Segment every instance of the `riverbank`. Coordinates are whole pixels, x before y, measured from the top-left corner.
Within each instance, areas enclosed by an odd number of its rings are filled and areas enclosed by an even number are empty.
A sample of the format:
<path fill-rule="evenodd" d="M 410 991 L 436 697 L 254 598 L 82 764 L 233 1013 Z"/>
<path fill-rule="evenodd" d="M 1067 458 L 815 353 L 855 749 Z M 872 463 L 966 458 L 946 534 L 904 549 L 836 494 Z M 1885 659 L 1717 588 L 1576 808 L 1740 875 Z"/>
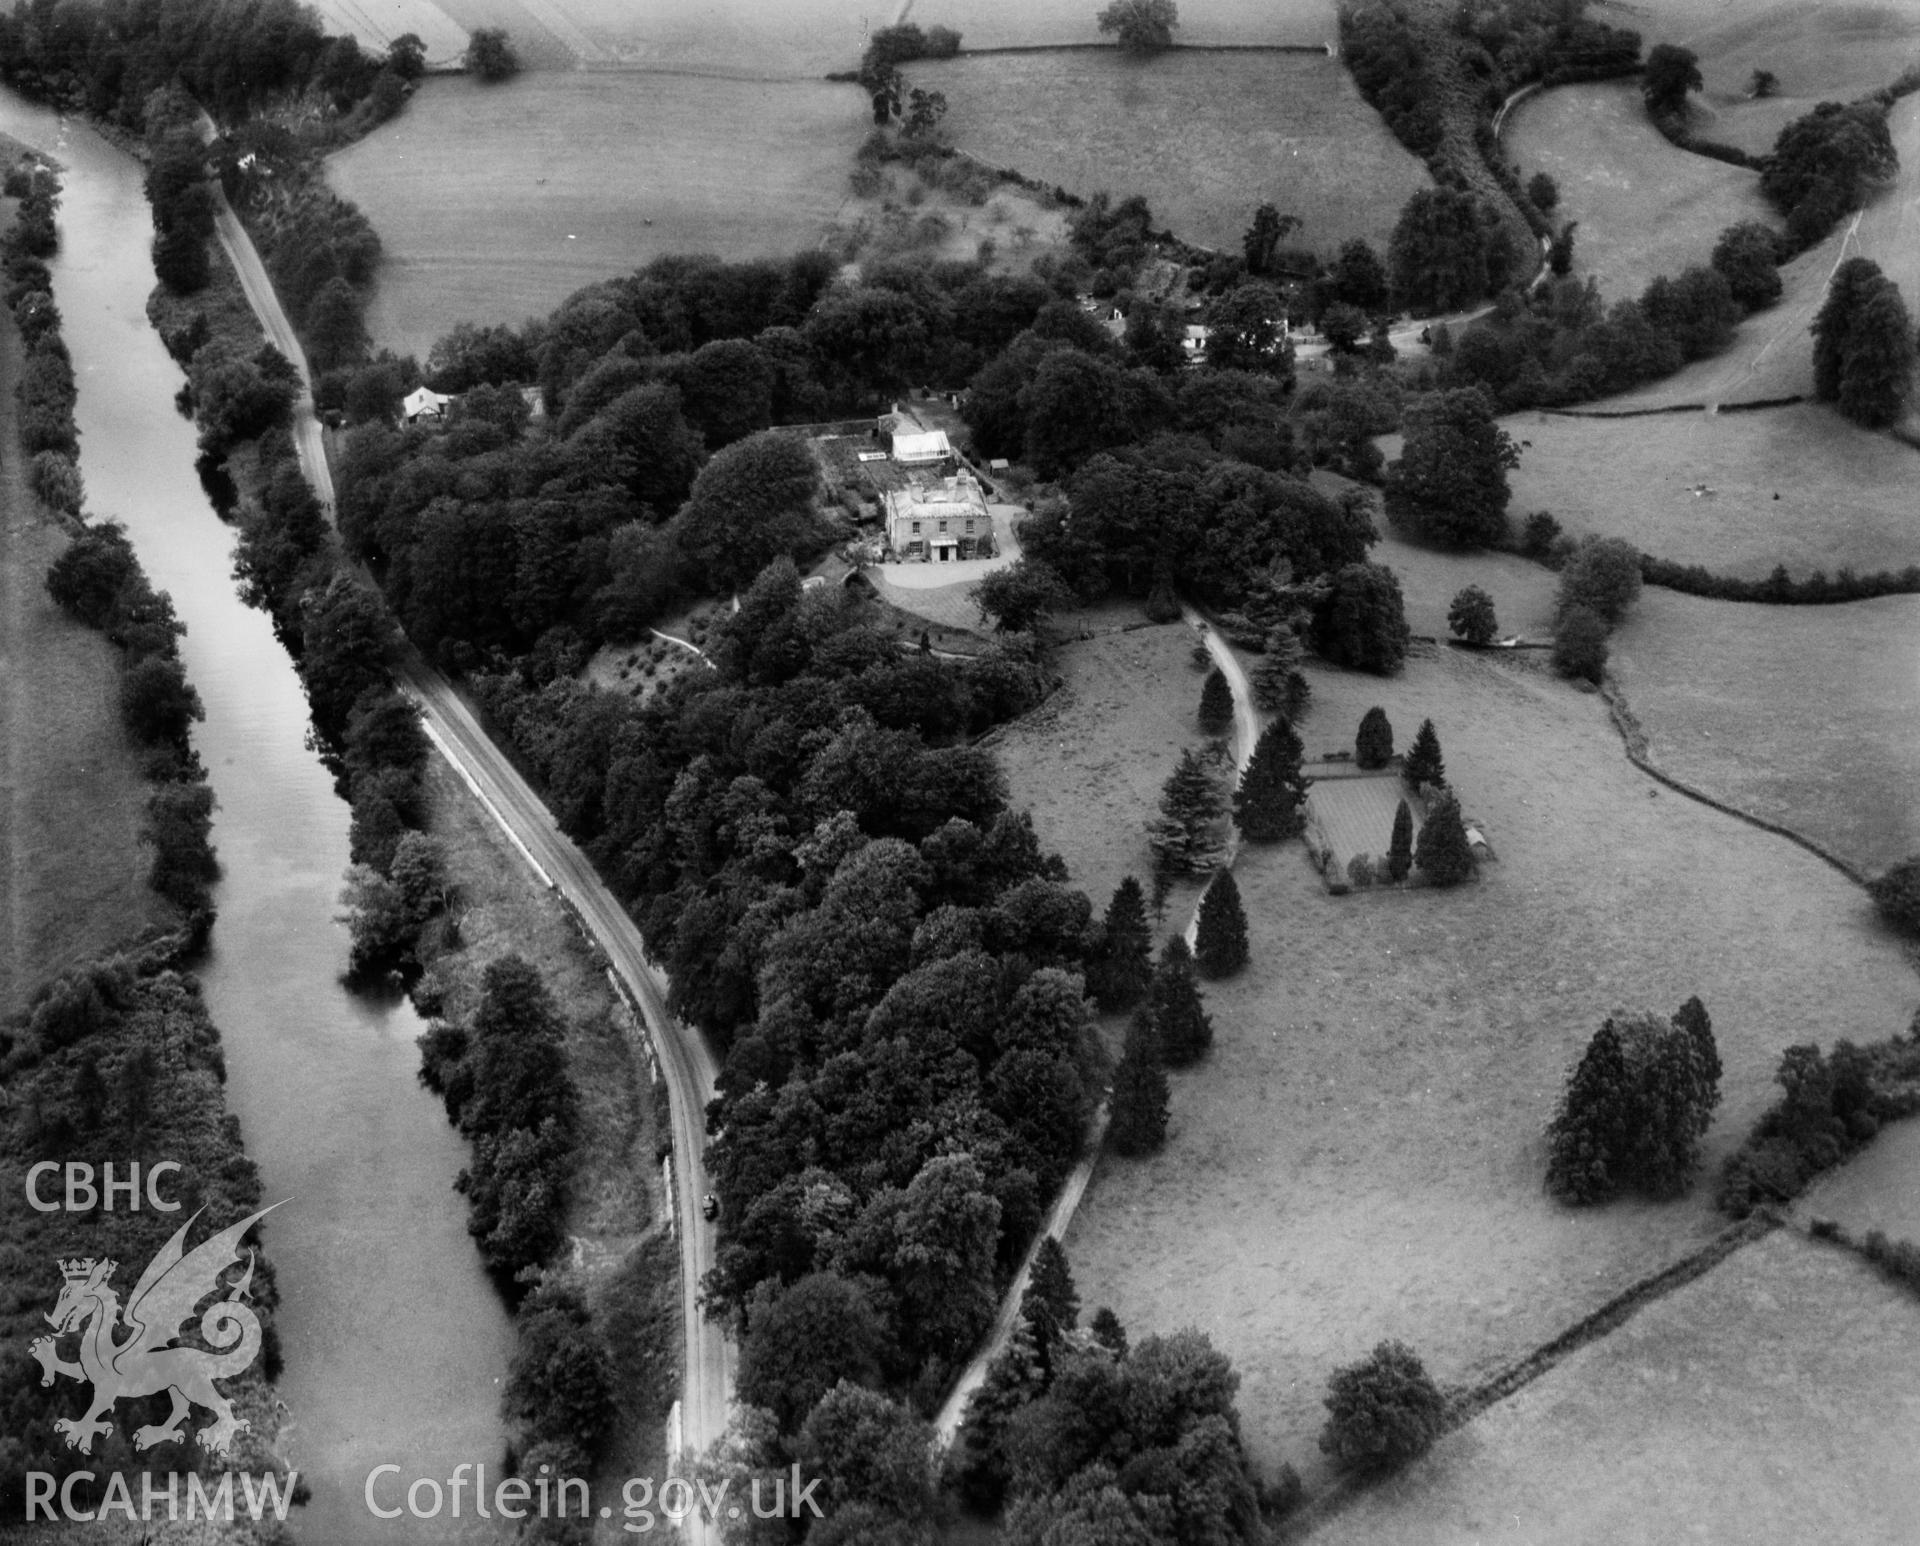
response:
<path fill-rule="evenodd" d="M 348 814 L 321 759 L 308 747 L 309 703 L 266 617 L 241 605 L 232 580 L 233 533 L 216 519 L 195 474 L 196 434 L 172 406 L 183 379 L 145 318 L 151 230 L 139 165 L 79 122 L 0 97 L 0 128 L 57 157 L 69 168 L 61 218 L 68 250 L 85 260 L 53 264 L 78 381 L 82 466 L 95 510 L 120 516 L 155 585 L 169 590 L 187 630 L 180 652 L 207 712 L 194 737 L 219 799 L 213 823 L 224 871 L 215 895 L 221 915 L 201 972 L 207 1008 L 224 1032 L 229 1102 L 251 1144 L 268 1197 L 293 1199 L 275 1229 L 286 1367 L 280 1388 L 296 1419 L 285 1434 L 289 1459 L 314 1489 L 297 1531 L 304 1546 L 458 1538 L 411 1520 L 403 1533 L 368 1516 L 362 1497 L 367 1472 L 390 1459 L 441 1477 L 463 1462 L 497 1464 L 506 1440 L 496 1409 L 512 1341 L 506 1316 L 475 1257 L 453 1183 L 468 1156 L 416 1076 L 421 1023 L 404 1001 L 374 1001 L 343 990 L 348 940 L 334 919 L 348 850 Z"/>
<path fill-rule="evenodd" d="M 24 1009 L 37 985 L 154 928 L 176 925 L 178 918 L 147 886 L 148 865 L 139 841 L 146 791 L 137 750 L 120 721 L 118 653 L 106 639 L 63 613 L 45 589 L 46 572 L 70 541 L 61 521 L 34 496 L 27 482 L 19 435 L 18 390 L 24 346 L 10 313 L 0 307 L 0 722 L 7 730 L 0 742 L 0 1018 Z M 16 201 L 7 199 L 0 208 L 10 226 Z M 25 148 L 6 140 L 0 154 Z"/>

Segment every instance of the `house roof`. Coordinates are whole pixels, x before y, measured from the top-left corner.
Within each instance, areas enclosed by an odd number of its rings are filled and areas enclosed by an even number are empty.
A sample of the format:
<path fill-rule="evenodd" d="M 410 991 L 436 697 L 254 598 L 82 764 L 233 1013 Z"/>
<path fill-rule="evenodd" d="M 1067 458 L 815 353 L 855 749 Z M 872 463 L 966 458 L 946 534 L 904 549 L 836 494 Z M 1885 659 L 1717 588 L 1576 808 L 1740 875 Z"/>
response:
<path fill-rule="evenodd" d="M 403 415 L 409 419 L 428 414 L 441 414 L 452 399 L 447 395 L 436 393 L 421 385 L 403 399 Z"/>

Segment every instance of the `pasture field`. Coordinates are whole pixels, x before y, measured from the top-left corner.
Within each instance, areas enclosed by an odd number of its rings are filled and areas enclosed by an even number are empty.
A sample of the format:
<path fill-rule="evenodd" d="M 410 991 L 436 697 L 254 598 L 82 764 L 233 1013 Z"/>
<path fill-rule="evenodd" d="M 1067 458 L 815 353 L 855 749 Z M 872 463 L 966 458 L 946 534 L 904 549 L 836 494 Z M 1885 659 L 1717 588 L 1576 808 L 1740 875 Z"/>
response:
<path fill-rule="evenodd" d="M 1099 916 L 1119 882 L 1130 873 L 1150 888 L 1152 862 L 1144 824 L 1157 810 L 1161 789 L 1185 747 L 1205 744 L 1196 720 L 1203 676 L 1191 658 L 1197 635 L 1183 623 L 1142 626 L 1138 605 L 1116 605 L 1094 611 L 1064 614 L 1055 620 L 1057 632 L 1097 631 L 1092 638 L 1073 639 L 1056 648 L 1056 666 L 1064 685 L 1034 712 L 989 739 L 1008 778 L 1014 809 L 1030 808 L 1042 847 L 1067 859 L 1073 885 L 1085 891 Z M 1190 912 L 1170 903 L 1168 918 L 1185 918 Z"/>
<path fill-rule="evenodd" d="M 1319 1546 L 1512 1546 L 1608 1546 L 1625 1541 L 1740 1546 L 1762 1541 L 1846 1541 L 1851 1546 L 1889 1546 L 1910 1541 L 1920 1509 L 1920 1473 L 1912 1466 L 1913 1392 L 1920 1383 L 1920 1301 L 1847 1253 L 1777 1230 L 1665 1298 L 1445 1439 L 1404 1473 L 1369 1490 L 1310 1537 Z"/>
<path fill-rule="evenodd" d="M 1611 668 L 1649 739 L 1648 753 L 1655 765 L 1737 806 L 1811 837 L 1871 874 L 1920 847 L 1920 657 L 1920 597 L 1898 596 L 1824 607 L 1776 607 L 1712 601 L 1649 587 L 1612 641 Z M 1835 1024 L 1818 1030 L 1821 1039 L 1855 1033 Z"/>
<path fill-rule="evenodd" d="M 1480 1379 L 1714 1234 L 1709 1187 L 1680 1202 L 1572 1212 L 1543 1195 L 1544 1130 L 1570 1065 L 1604 1016 L 1620 1006 L 1671 1010 L 1696 992 L 1709 1007 L 1727 1073 L 1704 1163 L 1711 1174 L 1770 1099 L 1780 1049 L 1830 1024 L 1865 1039 L 1904 1027 L 1920 984 L 1858 889 L 1804 851 L 1662 789 L 1627 763 L 1601 704 L 1522 662 L 1425 649 L 1393 680 L 1316 667 L 1303 734 L 1311 750 L 1348 743 L 1367 706 L 1383 705 L 1401 738 L 1433 716 L 1452 780 L 1502 859 L 1458 892 L 1423 889 L 1353 902 L 1327 896 L 1297 843 L 1243 850 L 1235 870 L 1249 917 L 1252 963 L 1235 978 L 1205 987 L 1217 1039 L 1207 1063 L 1175 1078 L 1168 1147 L 1148 1160 L 1103 1159 L 1067 1242 L 1084 1305 L 1110 1304 L 1128 1326 L 1200 1326 L 1235 1360 L 1247 1440 L 1261 1466 L 1291 1461 L 1312 1479 L 1324 1476 L 1315 1444 L 1327 1374 L 1388 1336 L 1412 1342 L 1444 1384 Z M 1164 747 L 1121 764 L 1130 786 L 1106 771 L 1125 751 L 1118 708 L 1148 698 L 1134 672 L 1112 671 L 1108 719 L 1081 713 L 1072 736 L 1024 726 L 1002 744 L 1013 794 L 1083 884 L 1095 889 L 1146 858 L 1139 832 L 1174 744 L 1192 734 L 1167 714 Z"/>
<path fill-rule="evenodd" d="M 1648 120 L 1637 80 L 1567 86 L 1528 99 L 1514 113 L 1503 143 L 1523 177 L 1545 170 L 1561 190 L 1555 221 L 1575 220 L 1574 276 L 1592 277 L 1608 301 L 1638 296 L 1650 280 L 1707 262 L 1717 235 L 1728 226 L 1751 219 L 1776 224 L 1754 172 L 1680 150 L 1661 136 Z"/>
<path fill-rule="evenodd" d="M 1908 65 L 1920 62 L 1920 14 L 1899 3 L 1865 3 L 1855 0 L 1666 0 L 1623 7 L 1599 6 L 1600 18 L 1641 30 L 1649 47 L 1658 42 L 1680 43 L 1696 52 L 1710 101 L 1745 100 L 1754 69 L 1769 69 L 1779 78 L 1780 97 L 1804 100 L 1803 112 L 1821 100 L 1848 100 L 1889 83 Z"/>
<path fill-rule="evenodd" d="M 1793 1207 L 1796 1223 L 1824 1217 L 1840 1221 L 1858 1241 L 1875 1228 L 1896 1240 L 1920 1241 L 1920 1128 L 1920 1124 L 1907 1119 L 1888 1126 L 1849 1163 L 1823 1176 Z"/>
<path fill-rule="evenodd" d="M 1382 251 L 1402 203 L 1430 181 L 1423 166 L 1394 140 L 1337 60 L 1307 54 L 1174 52 L 1141 64 L 1108 49 L 917 63 L 907 70 L 913 83 L 944 92 L 951 106 L 945 124 L 956 146 L 995 166 L 1010 167 L 1081 194 L 1145 195 L 1158 224 L 1195 243 L 1237 252 L 1256 206 L 1269 201 L 1304 221 L 1291 240 L 1330 254 L 1348 237 L 1363 236 Z"/>
<path fill-rule="evenodd" d="M 1621 408 L 1679 403 L 1756 401 L 1812 392 L 1811 343 L 1808 330 L 1823 301 L 1829 277 L 1842 260 L 1860 255 L 1874 260 L 1899 286 L 1911 305 L 1920 292 L 1920 93 L 1898 100 L 1888 122 L 1902 164 L 1898 179 L 1852 220 L 1841 224 L 1826 240 L 1781 269 L 1785 290 L 1781 301 L 1741 323 L 1731 346 L 1717 356 L 1694 363 L 1674 375 L 1608 401 L 1603 406 Z"/>
<path fill-rule="evenodd" d="M 945 25 L 961 32 L 966 46 L 973 49 L 1102 43 L 1094 18 L 1099 7 L 1080 0 L 950 0 L 931 6 L 871 6 L 848 0 L 660 0 L 642 6 L 628 0 L 380 0 L 320 0 L 319 8 L 329 24 L 382 49 L 400 32 L 415 31 L 427 42 L 430 60 L 459 55 L 467 30 L 481 26 L 505 27 L 529 68 L 632 66 L 773 79 L 807 78 L 854 67 L 870 29 L 906 18 L 923 26 Z M 1334 0 L 1185 0 L 1178 37 L 1183 44 L 1222 46 L 1293 44 L 1319 46 L 1337 37 Z M 449 51 L 439 40 L 458 36 Z"/>
<path fill-rule="evenodd" d="M 520 323 L 590 282 L 627 274 L 662 253 L 712 252 L 731 259 L 791 253 L 818 243 L 846 200 L 851 157 L 865 131 L 857 90 L 820 81 L 770 85 L 665 74 L 533 73 L 490 88 L 465 79 L 428 79 L 402 117 L 329 160 L 329 182 L 363 209 L 381 236 L 386 253 L 368 322 L 376 342 L 424 357 L 432 342 L 460 321 Z"/>
<path fill-rule="evenodd" d="M 1744 577 L 1761 577 L 1783 562 L 1794 575 L 1849 566 L 1862 573 L 1920 563 L 1920 523 L 1915 520 L 1915 491 L 1920 459 L 1912 447 L 1853 425 L 1827 407 L 1808 404 L 1746 413 L 1686 413 L 1629 419 L 1579 419 L 1528 411 L 1503 421 L 1513 439 L 1530 441 L 1510 478 L 1513 518 L 1546 508 L 1572 533 L 1625 537 L 1655 556 Z"/>
<path fill-rule="evenodd" d="M 14 420 L 22 349 L 11 318 L 0 313 L 0 619 L 0 1018 L 22 1008 L 40 982 L 172 918 L 172 909 L 148 888 L 149 853 L 139 839 L 147 793 L 138 751 L 119 721 L 119 653 L 104 637 L 63 613 L 45 591 L 45 574 L 68 541 L 28 492 Z"/>
<path fill-rule="evenodd" d="M 1449 636 L 1446 614 L 1453 597 L 1464 587 L 1477 584 L 1494 601 L 1501 635 L 1515 634 L 1540 641 L 1550 636 L 1558 581 L 1553 572 L 1513 553 L 1490 551 L 1463 553 L 1408 542 L 1387 525 L 1376 490 L 1368 489 L 1374 522 L 1381 538 L 1369 557 L 1390 567 L 1400 580 L 1408 623 L 1413 634 L 1443 639 Z M 1316 489 L 1336 497 L 1360 484 L 1324 469 L 1316 469 L 1309 480 Z M 1396 435 L 1379 441 L 1389 461 L 1400 454 L 1401 439 Z M 1508 511 L 1516 529 L 1526 510 L 1516 501 Z"/>

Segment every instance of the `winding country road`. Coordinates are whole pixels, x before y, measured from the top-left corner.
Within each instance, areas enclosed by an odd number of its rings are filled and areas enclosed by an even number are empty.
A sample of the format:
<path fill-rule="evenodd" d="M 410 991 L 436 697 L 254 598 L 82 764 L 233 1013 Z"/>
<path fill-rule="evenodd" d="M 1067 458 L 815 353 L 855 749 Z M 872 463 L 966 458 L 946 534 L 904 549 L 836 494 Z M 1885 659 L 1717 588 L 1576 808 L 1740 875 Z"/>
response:
<path fill-rule="evenodd" d="M 706 1107 L 715 1094 L 716 1061 L 701 1035 L 668 1014 L 666 978 L 648 960 L 636 925 L 449 680 L 408 644 L 395 661 L 395 680 L 420 705 L 433 743 L 529 861 L 536 879 L 558 893 L 602 952 L 636 1012 L 642 1015 L 669 1087 L 674 1147 L 674 1207 L 681 1250 L 685 1377 L 679 1429 L 683 1456 L 704 1449 L 722 1437 L 732 1388 L 734 1350 L 720 1328 L 705 1319 L 698 1305 L 699 1285 L 714 1261 L 715 1230 L 700 1214 L 709 1185 L 704 1164 Z M 305 357 L 248 235 L 222 194 L 217 200 L 217 231 L 256 315 L 274 344 L 310 383 Z M 334 487 L 309 389 L 304 390 L 295 410 L 295 444 L 303 470 L 331 517 L 334 510 Z M 695 1544 L 709 1539 L 709 1531 L 696 1515 L 683 1528 Z"/>

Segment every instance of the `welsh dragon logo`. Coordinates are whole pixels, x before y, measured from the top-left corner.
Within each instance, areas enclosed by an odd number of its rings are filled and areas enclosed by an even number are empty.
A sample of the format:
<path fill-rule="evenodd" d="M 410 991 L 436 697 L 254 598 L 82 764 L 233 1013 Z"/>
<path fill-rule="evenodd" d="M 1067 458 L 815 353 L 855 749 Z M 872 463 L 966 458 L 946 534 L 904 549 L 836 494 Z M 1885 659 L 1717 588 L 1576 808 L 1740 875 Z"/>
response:
<path fill-rule="evenodd" d="M 212 1350 L 172 1345 L 203 1299 L 219 1291 L 221 1274 L 240 1258 L 238 1240 L 277 1203 L 210 1237 L 188 1253 L 183 1242 L 199 1212 L 188 1219 L 147 1266 L 124 1309 L 109 1280 L 118 1263 L 90 1258 L 59 1261 L 64 1283 L 53 1312 L 45 1316 L 55 1333 L 35 1338 L 29 1350 L 43 1368 L 42 1386 L 52 1385 L 56 1374 L 93 1384 L 93 1401 L 84 1418 L 55 1420 L 69 1447 L 90 1455 L 94 1439 L 112 1433 L 112 1424 L 104 1419 L 119 1398 L 140 1398 L 166 1390 L 173 1406 L 165 1423 L 138 1427 L 131 1438 L 137 1451 L 164 1442 L 186 1442 L 181 1424 L 195 1404 L 211 1410 L 215 1419 L 194 1435 L 211 1455 L 226 1458 L 235 1435 L 250 1424 L 238 1417 L 212 1381 L 237 1375 L 251 1365 L 261 1348 L 262 1332 L 256 1312 L 239 1301 L 249 1293 L 255 1255 L 249 1248 L 246 1271 L 199 1318 L 199 1332 Z M 78 1363 L 58 1357 L 58 1340 L 71 1332 L 79 1335 Z M 115 1340 L 122 1319 L 128 1335 Z"/>

